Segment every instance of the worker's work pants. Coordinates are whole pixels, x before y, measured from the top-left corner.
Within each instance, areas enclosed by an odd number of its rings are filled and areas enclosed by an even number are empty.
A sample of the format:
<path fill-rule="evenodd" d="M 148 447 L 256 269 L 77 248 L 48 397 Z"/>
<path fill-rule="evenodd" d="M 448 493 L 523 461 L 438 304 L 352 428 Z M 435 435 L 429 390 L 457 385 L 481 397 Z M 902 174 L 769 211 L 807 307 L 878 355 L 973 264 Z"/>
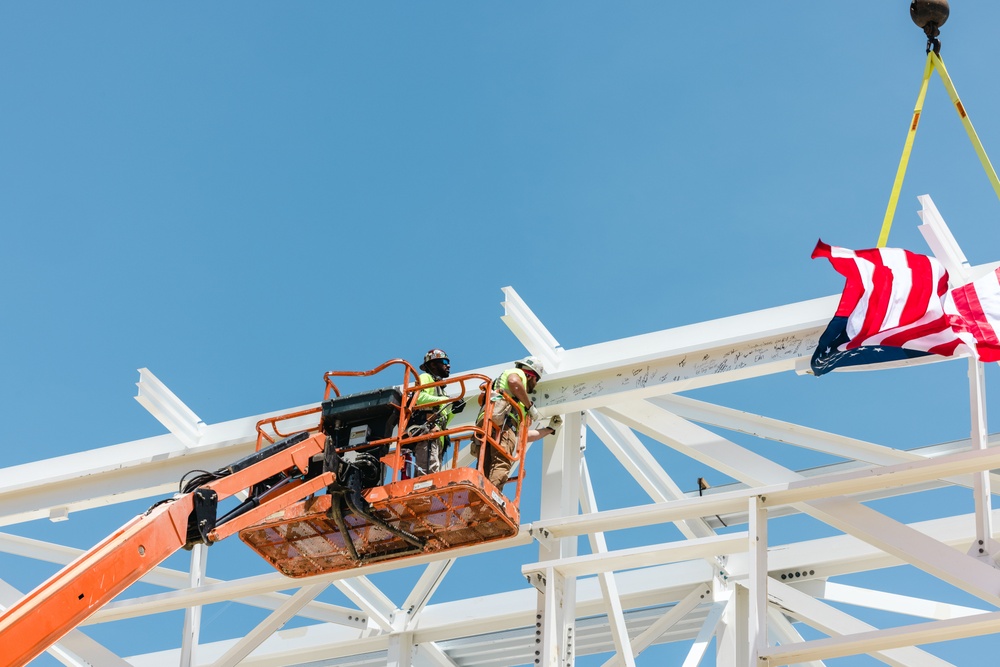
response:
<path fill-rule="evenodd" d="M 440 471 L 441 465 L 440 458 L 442 445 L 441 438 L 435 438 L 422 441 L 413 445 L 414 459 L 416 469 L 413 476 L 436 473 Z"/>
<path fill-rule="evenodd" d="M 485 458 L 484 471 L 490 482 L 502 492 L 504 485 L 510 476 L 513 461 L 505 458 L 492 447 L 488 447 Z M 516 426 L 508 426 L 501 431 L 498 437 L 498 443 L 501 449 L 513 458 L 517 445 L 517 431 Z"/>

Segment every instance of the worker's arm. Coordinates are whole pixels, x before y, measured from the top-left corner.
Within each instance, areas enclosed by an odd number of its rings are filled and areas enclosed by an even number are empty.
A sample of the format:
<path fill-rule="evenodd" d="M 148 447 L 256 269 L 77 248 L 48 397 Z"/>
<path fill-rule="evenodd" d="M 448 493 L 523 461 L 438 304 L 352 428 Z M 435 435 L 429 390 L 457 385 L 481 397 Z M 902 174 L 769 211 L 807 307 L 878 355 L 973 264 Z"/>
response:
<path fill-rule="evenodd" d="M 526 440 L 528 442 L 533 442 L 556 433 L 555 429 L 547 426 L 540 429 L 529 429 L 527 433 Z"/>
<path fill-rule="evenodd" d="M 510 392 L 527 410 L 534 404 L 529 396 L 527 389 L 519 374 L 511 372 L 507 378 L 507 385 Z"/>
<path fill-rule="evenodd" d="M 525 412 L 532 421 L 536 421 L 541 418 L 538 411 L 534 406 L 534 402 L 529 396 L 525 383 L 521 378 L 521 374 L 511 372 L 507 378 L 507 386 L 510 391 L 524 407 Z"/>
<path fill-rule="evenodd" d="M 438 394 L 439 387 L 427 387 L 418 392 L 415 404 L 417 406 L 425 405 L 430 403 L 439 402 L 448 397 Z M 432 384 L 438 380 L 431 375 L 423 372 L 419 377 L 419 385 Z"/>
<path fill-rule="evenodd" d="M 437 395 L 435 392 L 436 387 L 426 389 L 422 390 L 418 393 L 416 401 L 417 406 L 425 405 L 431 403 L 438 402 L 447 398 L 446 396 Z"/>
<path fill-rule="evenodd" d="M 527 442 L 532 442 L 551 435 L 554 436 L 557 432 L 557 427 L 561 425 L 563 420 L 560 414 L 552 417 L 548 425 L 539 429 L 529 429 L 526 438 Z"/>

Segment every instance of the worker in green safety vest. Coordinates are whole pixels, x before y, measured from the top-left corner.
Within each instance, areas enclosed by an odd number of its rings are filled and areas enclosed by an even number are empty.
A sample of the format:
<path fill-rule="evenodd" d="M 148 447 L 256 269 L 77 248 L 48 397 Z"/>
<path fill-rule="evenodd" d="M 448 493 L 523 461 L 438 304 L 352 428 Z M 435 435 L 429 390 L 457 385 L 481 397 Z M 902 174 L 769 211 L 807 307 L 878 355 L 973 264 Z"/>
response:
<path fill-rule="evenodd" d="M 541 361 L 537 357 L 529 356 L 515 363 L 515 367 L 505 371 L 493 381 L 493 404 L 492 421 L 500 429 L 496 442 L 509 456 L 514 457 L 516 453 L 518 428 L 520 424 L 520 415 L 502 395 L 507 394 L 515 400 L 532 423 L 541 418 L 530 395 L 544 371 Z M 502 490 L 510 475 L 513 461 L 506 458 L 490 447 L 486 453 L 484 464 L 484 473 L 493 485 Z M 549 425 L 540 429 L 528 429 L 527 443 L 556 433 L 556 427 L 562 423 L 561 417 L 555 416 L 550 421 Z M 479 428 L 485 428 L 485 408 L 476 420 Z M 472 454 L 478 457 L 479 451 L 478 442 L 473 442 Z"/>
<path fill-rule="evenodd" d="M 450 422 L 454 415 L 464 410 L 465 404 L 464 400 L 433 406 L 425 410 L 414 409 L 407 430 L 409 436 L 427 435 L 447 429 Z M 447 436 L 421 440 L 413 446 L 415 467 L 414 476 L 440 472 L 442 454 L 450 443 Z M 423 363 L 419 367 L 421 371 L 418 380 L 420 385 L 432 384 L 448 378 L 450 374 L 450 361 L 443 349 L 430 349 L 425 355 Z M 441 401 L 449 397 L 444 386 L 425 387 L 418 393 L 415 403 L 417 407 Z"/>

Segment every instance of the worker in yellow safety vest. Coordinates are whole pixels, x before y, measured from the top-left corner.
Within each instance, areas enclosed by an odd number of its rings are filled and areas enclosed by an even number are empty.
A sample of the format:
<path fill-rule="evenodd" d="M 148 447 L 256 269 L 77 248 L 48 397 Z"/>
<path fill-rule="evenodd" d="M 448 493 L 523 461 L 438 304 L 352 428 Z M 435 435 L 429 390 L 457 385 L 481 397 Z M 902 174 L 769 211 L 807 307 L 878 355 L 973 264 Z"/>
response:
<path fill-rule="evenodd" d="M 465 404 L 464 399 L 431 407 L 424 410 L 415 409 L 411 417 L 407 431 L 410 436 L 426 435 L 447 429 L 450 422 L 454 415 L 464 410 Z M 413 476 L 440 472 L 442 454 L 450 443 L 450 439 L 446 436 L 421 440 L 413 446 L 415 469 Z M 448 378 L 450 374 L 450 361 L 443 349 L 430 349 L 425 355 L 423 363 L 419 367 L 421 371 L 418 380 L 420 385 L 432 384 Z M 417 395 L 415 403 L 417 407 L 441 401 L 448 397 L 445 387 L 441 385 L 422 389 Z"/>
<path fill-rule="evenodd" d="M 516 454 L 518 428 L 520 423 L 520 415 L 503 396 L 508 395 L 516 401 L 532 423 L 541 418 L 530 396 L 544 371 L 541 361 L 532 355 L 514 363 L 515 367 L 505 371 L 493 381 L 493 407 L 492 420 L 499 429 L 497 440 L 499 446 L 512 458 Z M 484 464 L 484 473 L 493 485 L 502 490 L 510 475 L 513 463 L 490 447 L 486 453 Z M 540 429 L 529 429 L 526 441 L 531 442 L 556 433 L 556 427 L 562 423 L 561 417 L 555 416 L 550 421 L 549 425 Z M 484 409 L 477 419 L 478 428 L 485 428 Z M 479 442 L 473 442 L 472 454 L 479 457 Z"/>

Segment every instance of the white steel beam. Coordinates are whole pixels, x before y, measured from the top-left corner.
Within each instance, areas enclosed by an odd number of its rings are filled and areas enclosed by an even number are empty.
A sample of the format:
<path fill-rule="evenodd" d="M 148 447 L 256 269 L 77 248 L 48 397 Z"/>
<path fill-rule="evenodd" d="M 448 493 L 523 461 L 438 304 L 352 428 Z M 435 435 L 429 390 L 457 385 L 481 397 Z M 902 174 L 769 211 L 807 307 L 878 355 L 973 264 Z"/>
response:
<path fill-rule="evenodd" d="M 528 589 L 427 606 L 413 635 L 416 644 L 480 635 L 534 625 L 537 611 L 534 590 Z M 838 575 L 899 565 L 900 560 L 848 535 L 841 535 L 782 546 L 769 557 L 773 577 L 793 570 Z M 623 606 L 627 610 L 676 600 L 696 606 L 709 588 L 705 583 L 713 576 L 712 568 L 702 561 L 685 561 L 668 565 L 615 574 Z M 387 648 L 387 636 L 363 637 L 360 631 L 322 625 L 313 633 L 306 629 L 301 630 L 309 637 L 316 637 L 308 651 L 319 660 Z M 916 528 L 939 540 L 955 545 L 966 545 L 974 531 L 972 514 L 914 524 Z M 596 578 L 582 578 L 577 583 L 577 615 L 583 617 L 605 613 L 604 600 Z M 235 597 L 250 592 L 258 594 L 287 587 L 287 579 L 276 574 L 233 582 Z M 670 621 L 633 639 L 633 650 L 640 651 L 687 613 L 678 615 L 671 611 L 657 622 Z M 276 656 L 271 664 L 279 665 L 286 646 L 297 646 L 297 640 L 273 637 L 260 650 Z M 745 556 L 737 554 L 729 557 L 727 571 L 735 578 L 747 577 Z M 146 608 L 138 599 L 138 611 L 153 613 L 164 610 L 161 606 Z M 211 647 L 202 645 L 206 655 Z"/>
<path fill-rule="evenodd" d="M 70 563 L 82 554 L 84 550 L 0 532 L 0 551 L 41 561 L 65 565 Z M 300 616 L 313 620 L 355 627 L 364 627 L 364 622 L 355 610 L 326 603 L 313 601 L 299 612 Z M 160 566 L 147 573 L 142 579 L 143 583 L 177 590 L 190 588 L 189 573 Z M 278 592 L 272 592 L 261 595 L 253 595 L 240 598 L 239 603 L 251 606 L 273 610 L 284 604 L 289 596 Z M 202 577 L 202 585 L 223 583 L 224 580 L 208 577 Z"/>
<path fill-rule="evenodd" d="M 333 585 L 343 593 L 362 610 L 384 631 L 392 631 L 394 624 L 394 617 L 397 610 L 392 601 L 373 585 L 367 577 L 362 575 L 346 579 L 332 580 Z"/>
<path fill-rule="evenodd" d="M 815 580 L 799 584 L 790 584 L 795 588 L 815 597 L 831 602 L 843 603 L 892 613 L 937 620 L 946 620 L 984 614 L 986 610 L 905 595 L 847 585 L 826 580 Z"/>
<path fill-rule="evenodd" d="M 846 459 L 853 459 L 879 465 L 890 465 L 907 461 L 918 461 L 924 458 L 919 454 L 872 443 L 713 404 L 683 396 L 666 395 L 648 400 L 649 402 L 685 419 L 796 446 Z"/>
<path fill-rule="evenodd" d="M 888 466 L 909 461 L 918 461 L 928 458 L 929 454 L 893 448 L 737 410 L 677 395 L 666 395 L 650 399 L 649 402 L 685 419 L 807 449 L 850 460 Z M 972 486 L 966 477 L 955 476 L 942 479 L 957 485 Z M 973 441 L 967 440 L 954 443 L 956 452 L 968 448 Z M 994 488 L 1000 493 L 1000 477 L 987 473 Z"/>
<path fill-rule="evenodd" d="M 596 407 L 614 401 L 664 394 L 793 368 L 795 359 L 807 356 L 836 306 L 838 297 L 833 296 L 569 350 L 559 358 L 559 372 L 548 375 L 539 385 L 539 409 L 547 415 Z M 254 425 L 261 419 L 316 406 L 311 404 L 202 427 L 197 446 L 189 448 L 175 435 L 152 438 L 5 469 L 0 481 L 0 525 L 44 517 L 53 507 L 67 507 L 71 512 L 121 501 L 167 493 L 179 476 L 191 468 L 216 469 L 251 451 L 255 436 Z M 125 471 L 147 480 L 144 485 L 122 484 Z M 178 465 L 162 465 L 175 458 L 201 455 L 202 461 L 188 460 Z M 491 376 L 508 364 L 500 364 L 475 370 Z M 523 327 L 530 310 L 518 315 Z M 30 491 L 44 488 L 47 492 L 37 496 Z M 547 331 L 540 339 L 555 341 Z"/>
<path fill-rule="evenodd" d="M 989 564 L 958 551 L 940 542 L 929 538 L 915 530 L 859 503 L 840 499 L 825 499 L 809 502 L 806 510 L 811 516 L 861 539 L 940 579 L 949 583 L 996 606 L 1000 606 L 1000 572 Z"/>
<path fill-rule="evenodd" d="M 386 667 L 412 667 L 414 650 L 414 642 L 412 632 L 407 632 L 395 632 L 388 636 L 387 657 Z"/>
<path fill-rule="evenodd" d="M 447 559 L 428 564 L 421 576 L 402 605 L 401 612 L 407 615 L 407 628 L 417 622 L 420 614 L 444 579 L 447 573 L 456 560 Z"/>
<path fill-rule="evenodd" d="M 716 633 L 724 612 L 728 604 L 726 601 L 717 601 L 712 603 L 710 610 L 681 667 L 698 667 L 705 655 L 711 640 Z"/>
<path fill-rule="evenodd" d="M 102 667 L 131 667 L 130 663 L 78 630 L 73 630 L 58 642 L 49 648 L 46 652 L 67 667 L 92 667 L 98 665 Z"/>
<path fill-rule="evenodd" d="M 256 438 L 254 427 L 259 419 L 287 412 L 281 411 L 206 426 L 197 446 L 188 448 L 174 435 L 165 435 L 6 468 L 0 474 L 0 526 L 48 517 L 52 507 L 66 508 L 70 513 L 138 499 L 175 493 L 181 476 L 193 469 L 216 470 L 254 452 Z"/>
<path fill-rule="evenodd" d="M 575 580 L 551 568 L 545 568 L 541 573 L 542 588 L 539 593 L 539 612 L 537 616 L 540 622 L 541 636 L 536 631 L 536 655 L 540 656 L 536 664 L 546 667 L 569 667 L 574 664 L 573 655 L 573 624 L 567 617 L 567 611 L 575 611 L 575 601 L 572 597 L 571 588 L 575 590 Z"/>
<path fill-rule="evenodd" d="M 823 498 L 800 504 L 801 510 L 816 518 L 845 532 L 855 535 L 921 569 L 993 604 L 1000 606 L 1000 572 L 984 562 L 963 555 L 863 505 L 845 498 Z M 815 480 L 807 480 L 796 473 L 647 402 L 619 406 L 607 411 L 610 415 L 693 458 L 752 486 L 782 482 L 809 487 Z M 943 460 L 903 463 L 897 475 L 880 475 L 884 477 L 900 477 L 889 484 L 905 483 L 905 478 L 915 470 L 927 470 L 924 466 L 944 471 Z M 969 452 L 954 456 L 975 458 L 980 469 L 989 466 L 994 457 L 1000 462 L 1000 452 Z M 776 500 L 782 504 L 795 497 L 794 489 L 791 493 Z M 880 470 L 875 470 L 876 477 L 868 477 L 869 482 L 878 480 Z M 758 489 L 763 503 L 769 499 L 762 491 Z"/>
<path fill-rule="evenodd" d="M 504 300 L 501 304 L 504 308 L 504 314 L 501 319 L 527 350 L 532 355 L 540 357 L 549 373 L 557 371 L 563 351 L 562 347 L 558 342 L 511 286 L 502 288 Z"/>
<path fill-rule="evenodd" d="M 1000 463 L 1000 448 L 992 448 L 984 452 L 963 452 L 917 462 L 857 470 L 805 478 L 793 473 L 792 481 L 758 486 L 701 497 L 693 497 L 666 503 L 652 504 L 599 512 L 593 515 L 535 521 L 531 526 L 532 532 L 544 531 L 555 537 L 587 533 L 594 530 L 609 531 L 636 527 L 653 523 L 677 522 L 693 518 L 740 511 L 750 497 L 760 496 L 762 503 L 771 508 L 819 500 L 829 496 L 839 496 L 881 489 L 901 487 L 942 476 L 969 472 Z M 718 467 L 729 467 L 725 462 L 719 461 Z M 702 461 L 711 466 L 707 458 Z"/>
<path fill-rule="evenodd" d="M 909 641 L 899 642 L 897 630 L 876 630 L 868 624 L 838 609 L 819 601 L 800 591 L 773 579 L 769 584 L 770 598 L 772 602 L 802 621 L 832 637 L 827 640 L 815 640 L 799 644 L 769 648 L 762 658 L 762 663 L 770 667 L 792 664 L 810 660 L 825 659 L 847 655 L 867 653 L 894 667 L 954 667 L 945 661 L 914 646 L 935 641 L 932 634 L 927 635 L 925 640 L 915 641 L 916 637 L 911 635 Z M 994 632 L 1000 619 L 999 614 L 989 614 L 993 617 Z M 930 629 L 937 621 L 919 625 Z"/>
<path fill-rule="evenodd" d="M 587 423 L 609 450 L 646 492 L 655 503 L 662 503 L 679 500 L 685 497 L 684 493 L 632 431 L 621 424 L 596 411 L 589 411 Z M 682 521 L 676 521 L 675 525 L 682 534 L 688 538 L 707 537 L 715 533 L 701 517 L 695 517 Z"/>
<path fill-rule="evenodd" d="M 285 604 L 271 614 L 235 644 L 221 657 L 212 663 L 212 667 L 234 667 L 239 664 L 270 636 L 296 615 L 298 611 L 326 589 L 329 584 L 313 584 L 302 588 L 287 600 Z"/>
<path fill-rule="evenodd" d="M 566 350 L 561 359 L 559 372 L 547 376 L 538 384 L 539 408 L 544 415 L 590 409 L 610 404 L 792 370 L 797 359 L 808 356 L 816 346 L 819 337 L 834 312 L 839 296 L 823 298 L 585 347 Z"/>
<path fill-rule="evenodd" d="M 197 662 L 196 652 L 200 636 L 202 606 L 194 605 L 185 610 L 182 638 L 180 667 L 190 667 Z M 188 583 L 191 588 L 197 588 L 203 584 L 207 565 L 208 546 L 204 544 L 195 544 L 191 550 L 190 559 L 190 570 Z"/>
<path fill-rule="evenodd" d="M 836 296 L 565 351 L 559 362 L 559 371 L 548 376 L 538 385 L 539 409 L 547 415 L 598 407 L 609 401 L 654 395 L 785 370 L 794 366 L 794 359 L 807 355 L 836 305 Z M 252 452 L 255 436 L 255 424 L 262 419 L 317 406 L 310 404 L 202 427 L 197 446 L 189 447 L 175 435 L 161 436 L 4 469 L 0 481 L 0 526 L 49 516 L 51 508 L 65 508 L 70 512 L 172 492 L 179 477 L 192 468 L 214 470 Z M 493 376 L 503 364 L 473 371 Z"/>
<path fill-rule="evenodd" d="M 757 664 L 758 656 L 762 654 L 768 646 L 767 619 L 768 539 L 767 511 L 759 501 L 759 497 L 753 496 L 749 502 L 749 561 L 750 571 L 747 580 L 749 595 L 748 636 L 750 647 L 750 664 Z"/>
<path fill-rule="evenodd" d="M 414 665 L 417 667 L 459 667 L 437 644 L 431 642 L 414 645 L 414 654 L 415 658 Z"/>
<path fill-rule="evenodd" d="M 798 481 L 800 476 L 777 463 L 733 443 L 727 439 L 688 421 L 648 401 L 631 401 L 600 410 L 604 414 L 692 458 L 750 486 L 763 486 L 780 482 Z"/>
<path fill-rule="evenodd" d="M 770 631 L 776 637 L 778 645 L 784 645 L 797 643 L 805 641 L 785 615 L 779 610 L 772 606 L 768 606 L 768 618 Z M 796 667 L 825 667 L 825 663 L 819 660 L 812 660 L 805 662 L 796 663 Z"/>
<path fill-rule="evenodd" d="M 636 658 L 649 646 L 665 632 L 683 618 L 692 610 L 701 604 L 712 594 L 708 583 L 704 583 L 697 586 L 681 599 L 667 612 L 631 641 L 631 646 Z M 622 656 L 619 654 L 614 656 L 602 665 L 602 667 L 619 667 L 623 664 Z"/>
<path fill-rule="evenodd" d="M 314 406 L 301 406 L 207 426 L 200 446 L 187 450 L 174 435 L 165 435 L 6 468 L 0 470 L 0 526 L 49 517 L 52 508 L 62 508 L 71 513 L 138 499 L 169 494 L 176 491 L 178 480 L 192 469 L 216 470 L 252 453 L 255 445 L 254 425 L 261 419 Z M 953 443 L 958 450 L 969 445 L 966 440 Z M 465 455 L 465 464 L 472 460 Z"/>
<path fill-rule="evenodd" d="M 952 278 L 956 278 L 962 283 L 971 280 L 973 270 L 965 255 L 930 196 L 925 194 L 917 197 L 922 207 L 917 213 L 923 224 L 918 226 L 918 230 L 924 238 L 935 257 L 944 265 Z"/>
<path fill-rule="evenodd" d="M 726 605 L 716 630 L 717 660 L 718 664 L 738 666 L 746 665 L 749 667 L 754 663 L 750 663 L 751 648 L 748 631 L 749 603 L 749 593 L 745 587 L 731 582 L 721 587 L 718 577 L 715 583 L 715 593 L 717 601 L 726 600 Z"/>
<path fill-rule="evenodd" d="M 431 605 L 424 611 L 418 632 L 418 641 L 441 641 L 455 637 L 475 635 L 528 626 L 535 627 L 537 609 L 534 588 L 480 597 L 473 600 L 458 601 Z M 702 561 L 688 561 L 658 568 L 633 571 L 615 574 L 623 609 L 632 609 L 670 603 L 682 599 L 694 589 L 704 587 L 704 582 L 712 577 L 712 569 Z M 603 614 L 606 608 L 597 578 L 577 579 L 576 604 L 578 618 Z"/>
<path fill-rule="evenodd" d="M 801 577 L 829 577 L 902 565 L 905 561 L 855 537 L 846 534 L 783 545 L 769 553 L 769 570 L 772 578 L 801 581 Z M 958 549 L 964 549 L 974 531 L 973 514 L 958 516 L 911 524 L 910 527 L 937 541 Z M 750 575 L 747 554 L 731 554 L 726 569 L 734 579 L 743 579 Z"/>
<path fill-rule="evenodd" d="M 808 354 L 836 306 L 836 296 L 564 351 L 559 361 L 559 372 L 547 375 L 538 385 L 538 407 L 545 416 L 598 407 L 611 399 L 618 400 L 654 395 L 791 369 L 796 358 Z M 180 477 L 191 469 L 215 470 L 252 452 L 256 439 L 255 424 L 262 419 L 318 406 L 314 403 L 200 427 L 196 446 L 174 435 L 160 436 L 2 469 L 0 480 L 0 526 L 47 517 L 52 508 L 65 508 L 71 512 L 173 492 Z M 501 364 L 475 370 L 491 377 L 510 364 Z"/>
<path fill-rule="evenodd" d="M 573 661 L 574 618 L 608 613 L 611 626 L 619 619 L 605 583 L 616 582 L 622 616 L 627 609 L 686 601 L 714 572 L 704 561 L 676 561 L 684 552 L 673 551 L 665 565 L 646 567 L 639 553 L 604 552 L 597 541 L 590 557 L 575 554 L 576 534 L 605 528 L 613 517 L 623 515 L 638 525 L 654 520 L 686 521 L 690 548 L 713 536 L 703 516 L 746 510 L 750 497 L 761 496 L 751 513 L 753 536 L 767 535 L 763 513 L 790 503 L 846 532 L 839 537 L 792 544 L 771 555 L 755 546 L 751 557 L 745 537 L 741 546 L 727 555 L 728 583 L 715 581 L 733 597 L 719 634 L 720 657 L 742 666 L 748 642 L 745 620 L 752 616 L 761 627 L 761 606 L 751 615 L 743 580 L 757 589 L 764 573 L 812 577 L 909 562 L 993 602 L 1000 592 L 996 573 L 966 565 L 974 560 L 954 551 L 957 537 L 992 540 L 991 511 L 983 502 L 977 523 L 956 517 L 912 527 L 896 523 L 849 500 L 826 498 L 921 483 L 944 476 L 980 474 L 988 503 L 986 469 L 1000 466 L 1000 451 L 985 449 L 927 461 L 916 455 L 749 415 L 742 427 L 884 466 L 807 479 L 678 418 L 663 417 L 692 404 L 669 393 L 789 369 L 806 356 L 835 308 L 836 296 L 565 352 L 513 290 L 505 290 L 506 321 L 532 353 L 542 357 L 551 372 L 538 387 L 539 407 L 545 415 L 567 412 L 578 417 L 580 409 L 593 409 L 612 451 L 651 497 L 671 502 L 577 518 L 579 451 L 566 447 L 572 415 L 560 438 L 558 455 L 549 442 L 543 455 L 541 520 L 531 529 L 552 530 L 539 549 L 550 593 L 542 598 L 552 664 Z M 246 665 L 275 665 L 386 650 L 392 665 L 425 660 L 447 667 L 452 661 L 435 642 L 532 624 L 538 607 L 530 590 L 438 605 L 426 604 L 452 558 L 526 544 L 525 530 L 515 539 L 491 545 L 425 556 L 297 582 L 308 587 L 335 583 L 352 590 L 364 612 L 357 615 L 361 628 L 318 626 L 256 642 Z M 197 440 L 176 424 L 167 436 L 4 470 L 0 478 L 0 525 L 40 517 L 65 517 L 82 509 L 168 492 L 182 473 L 193 468 L 218 469 L 252 450 L 257 416 L 198 428 Z M 279 600 L 284 614 L 301 600 L 273 594 L 288 587 L 288 580 L 275 574 L 228 582 L 211 582 L 171 593 L 118 601 L 91 620 L 95 623 L 249 595 Z M 642 473 L 644 447 L 622 424 L 641 428 L 680 450 L 755 487 L 744 491 L 686 500 L 661 466 Z M 421 564 L 429 566 L 400 610 L 366 579 L 347 584 L 343 579 Z M 836 639 L 839 648 L 899 641 L 881 632 Z M 923 651 L 891 664 L 925 665 Z M 221 643 L 199 648 L 199 656 L 219 656 Z M 933 623 L 921 625 L 946 636 L 959 630 Z M 380 637 L 367 632 L 366 614 L 386 633 Z M 261 640 L 279 625 L 272 621 L 255 631 Z M 612 567 L 644 567 L 610 577 Z M 829 607 L 801 606 L 824 618 Z M 981 623 L 990 614 L 952 619 Z M 785 659 L 765 644 L 767 660 Z M 821 652 L 830 648 L 814 643 L 799 649 Z M 575 580 L 577 572 L 598 572 L 598 577 Z M 732 413 L 720 408 L 712 418 L 732 419 Z M 676 606 L 649 629 L 671 616 L 682 617 Z M 899 603 L 873 594 L 872 604 Z M 159 569 L 145 581 L 173 576 Z M 416 609 L 419 622 L 399 612 Z M 253 642 L 236 640 L 238 652 Z M 632 651 L 640 652 L 643 642 L 633 641 Z"/>
<path fill-rule="evenodd" d="M 880 630 L 855 633 L 849 638 L 835 638 L 809 641 L 802 644 L 778 647 L 769 650 L 762 663 L 768 667 L 777 667 L 819 658 L 832 658 L 879 651 L 887 655 L 895 651 L 913 651 L 918 649 L 900 647 L 910 647 L 958 639 L 994 634 L 1000 631 L 1000 611 L 979 617 L 932 622 Z M 936 665 L 954 667 L 952 663 L 941 661 L 931 654 L 923 651 L 923 656 L 908 662 L 882 660 L 888 664 L 915 667 L 931 667 Z"/>
<path fill-rule="evenodd" d="M 977 530 L 976 539 L 970 547 L 968 553 L 973 556 L 992 563 L 992 558 L 1000 555 L 1000 546 L 993 540 L 992 511 L 992 497 L 990 491 L 989 471 L 985 469 L 974 472 L 972 476 Z M 985 376 L 982 362 L 970 357 L 969 366 L 971 433 L 970 437 L 975 451 L 986 451 L 988 447 L 988 437 L 985 398 Z"/>
<path fill-rule="evenodd" d="M 187 447 L 192 447 L 198 444 L 205 425 L 203 421 L 151 372 L 145 368 L 139 368 L 140 380 L 137 384 L 139 394 L 134 398 Z"/>
<path fill-rule="evenodd" d="M 540 516 L 548 518 L 578 514 L 580 501 L 580 473 L 585 431 L 580 413 L 567 413 L 561 430 L 556 437 L 546 437 L 543 442 L 541 481 Z M 530 581 L 541 582 L 537 598 L 537 615 L 541 623 L 541 635 L 535 640 L 540 648 L 541 667 L 567 667 L 574 664 L 576 605 L 576 582 L 574 574 L 543 567 L 541 571 L 529 573 L 522 571 Z M 540 542 L 539 557 L 543 563 L 574 557 L 578 551 L 576 538 L 564 538 L 553 542 Z"/>
<path fill-rule="evenodd" d="M 592 554 L 538 562 L 522 565 L 522 571 L 529 579 L 534 575 L 548 569 L 553 569 L 571 576 L 581 576 L 597 574 L 603 572 L 625 570 L 699 558 L 708 559 L 723 555 L 747 551 L 749 533 L 744 531 L 708 537 L 616 550 L 601 554 Z"/>
<path fill-rule="evenodd" d="M 598 575 L 607 610 L 607 614 L 616 653 L 627 667 L 635 667 L 633 653 L 626 626 L 622 607 L 614 574 L 609 572 L 605 572 Z M 583 513 L 589 514 L 598 511 L 596 499 L 586 459 L 581 458 L 581 491 L 580 504 Z M 603 533 L 597 532 L 590 535 L 590 543 L 592 554 L 606 554 L 609 550 Z"/>
<path fill-rule="evenodd" d="M 949 271 L 951 287 L 967 283 L 984 274 L 981 266 L 973 270 L 960 246 L 929 195 L 917 197 L 923 208 L 917 213 L 923 222 L 919 230 L 936 256 Z M 988 471 L 982 470 L 973 474 L 973 484 L 977 523 L 977 540 L 970 546 L 969 554 L 986 561 L 1000 556 L 1000 545 L 992 539 L 990 481 Z M 988 437 L 985 401 L 985 376 L 983 372 L 983 364 L 970 356 L 969 367 L 971 426 L 971 439 L 974 449 L 986 449 Z"/>
<path fill-rule="evenodd" d="M 209 584 L 197 589 L 187 589 L 112 602 L 86 620 L 85 625 L 180 609 L 196 604 L 208 604 L 284 590 L 289 587 L 289 579 L 278 572 Z M 410 557 L 404 561 L 388 561 L 365 566 L 365 574 L 389 571 L 425 564 L 450 557 L 454 558 L 529 544 L 532 540 L 525 529 L 518 535 L 501 543 L 495 542 L 452 550 L 444 554 L 438 553 Z M 352 570 L 298 580 L 304 585 L 316 582 L 334 582 L 359 576 L 357 570 Z M 370 602 L 373 598 L 364 598 Z"/>

